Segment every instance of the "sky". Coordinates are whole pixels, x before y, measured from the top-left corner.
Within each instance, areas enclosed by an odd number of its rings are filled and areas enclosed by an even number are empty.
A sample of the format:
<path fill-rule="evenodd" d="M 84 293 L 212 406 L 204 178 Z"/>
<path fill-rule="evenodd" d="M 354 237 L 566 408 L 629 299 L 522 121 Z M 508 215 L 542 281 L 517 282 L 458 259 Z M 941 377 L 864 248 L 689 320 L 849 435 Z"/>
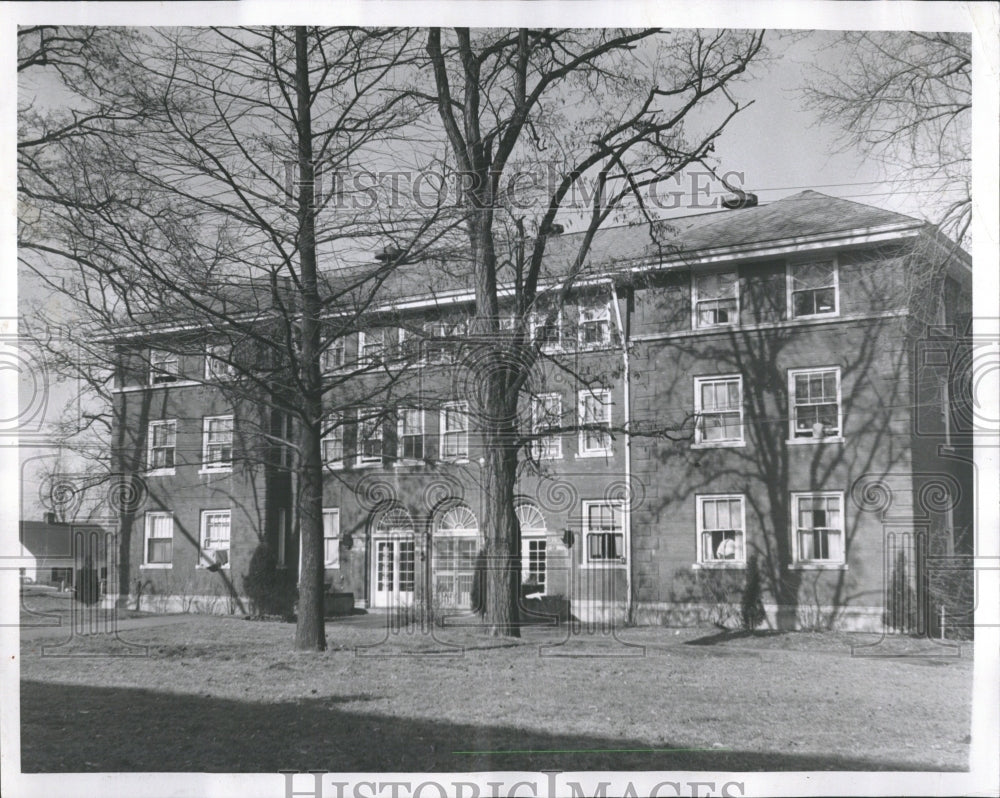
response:
<path fill-rule="evenodd" d="M 752 67 L 747 80 L 736 89 L 742 99 L 754 98 L 755 102 L 735 117 L 717 141 L 715 150 L 719 171 L 741 174 L 733 182 L 757 194 L 761 203 L 774 201 L 808 188 L 926 219 L 931 208 L 922 194 L 894 179 L 906 176 L 886 172 L 877 161 L 856 150 L 841 151 L 839 131 L 829 126 L 818 125 L 814 113 L 804 106 L 800 92 L 804 80 L 813 66 L 835 69 L 843 52 L 824 48 L 832 34 L 821 32 L 789 37 L 772 31 L 766 40 L 771 54 L 767 62 Z M 52 462 L 57 450 L 44 452 L 24 473 L 20 494 L 26 517 L 36 517 L 42 510 L 38 502 L 39 469 Z M 709 197 L 698 193 L 690 178 L 680 184 L 686 193 L 677 209 L 664 215 L 676 215 L 706 210 L 705 201 L 718 202 L 726 193 L 717 183 L 710 186 Z M 73 384 L 45 384 L 47 417 L 54 418 L 73 399 Z M 39 380 L 35 374 L 21 374 L 20 391 L 23 406 L 37 394 Z M 22 303 L 35 298 L 47 299 L 45 291 L 23 275 L 19 289 Z M 42 99 L 52 103 L 59 95 L 58 90 L 42 86 Z M 574 227 L 572 213 L 561 217 L 571 231 Z"/>

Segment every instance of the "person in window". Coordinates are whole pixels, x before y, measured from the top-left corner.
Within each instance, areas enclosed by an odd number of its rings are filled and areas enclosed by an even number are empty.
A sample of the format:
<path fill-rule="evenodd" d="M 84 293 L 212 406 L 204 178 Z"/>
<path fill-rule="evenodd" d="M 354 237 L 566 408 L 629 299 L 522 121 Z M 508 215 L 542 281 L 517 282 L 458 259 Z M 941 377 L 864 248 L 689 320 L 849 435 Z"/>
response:
<path fill-rule="evenodd" d="M 716 550 L 716 559 L 725 560 L 736 560 L 736 541 L 730 537 L 721 541 Z"/>

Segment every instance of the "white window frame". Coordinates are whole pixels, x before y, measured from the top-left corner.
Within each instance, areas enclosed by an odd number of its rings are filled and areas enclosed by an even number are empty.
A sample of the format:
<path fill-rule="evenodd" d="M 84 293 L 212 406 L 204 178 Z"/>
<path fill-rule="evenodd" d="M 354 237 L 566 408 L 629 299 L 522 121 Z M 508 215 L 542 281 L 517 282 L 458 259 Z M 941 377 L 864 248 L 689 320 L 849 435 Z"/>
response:
<path fill-rule="evenodd" d="M 836 257 L 831 256 L 827 258 L 819 258 L 807 260 L 786 261 L 786 315 L 789 320 L 826 318 L 840 316 L 839 279 L 839 264 Z M 833 310 L 809 314 L 796 315 L 794 307 L 794 295 L 796 291 L 794 287 L 796 269 L 823 263 L 831 264 L 833 272 L 833 281 L 832 286 L 834 299 Z M 819 289 L 807 289 L 815 291 Z"/>
<path fill-rule="evenodd" d="M 694 377 L 694 407 L 696 420 L 695 427 L 695 438 L 691 448 L 716 448 L 739 447 L 745 446 L 744 401 L 742 374 L 725 374 Z M 738 405 L 739 419 L 739 437 L 716 440 L 705 440 L 705 415 L 724 415 L 735 411 L 730 409 L 706 411 L 702 405 L 702 388 L 705 384 L 720 383 L 727 383 L 737 382 L 739 393 Z"/>
<path fill-rule="evenodd" d="M 515 506 L 515 514 L 518 520 L 522 545 L 521 553 L 522 557 L 522 585 L 529 584 L 525 578 L 530 571 L 531 553 L 532 543 L 542 543 L 543 559 L 541 593 L 546 595 L 549 585 L 549 553 L 547 539 L 547 527 L 544 523 L 544 517 L 538 507 L 530 502 L 521 502 Z M 522 516 L 526 514 L 522 508 L 528 508 L 542 519 L 542 526 L 536 527 L 525 527 L 522 522 Z"/>
<path fill-rule="evenodd" d="M 439 320 L 425 323 L 424 328 L 424 339 L 420 359 L 420 365 L 445 365 L 457 363 L 459 359 L 459 349 L 462 338 L 468 331 L 468 320 L 463 319 L 456 321 Z"/>
<path fill-rule="evenodd" d="M 141 569 L 171 569 L 173 562 L 173 546 L 174 530 L 173 513 L 165 511 L 146 512 L 145 519 L 143 545 L 143 551 Z M 170 561 L 150 561 L 149 556 L 149 545 L 151 540 L 171 540 L 171 556 Z M 160 534 L 154 537 L 152 533 L 154 529 L 156 520 L 169 519 L 170 525 L 170 536 Z"/>
<path fill-rule="evenodd" d="M 340 531 L 340 508 L 323 507 L 322 512 L 324 547 L 324 569 L 340 569 L 339 545 L 341 536 Z M 331 530 L 327 518 L 335 519 L 335 523 L 331 522 L 335 529 L 335 534 L 329 534 Z M 333 553 L 331 557 L 331 548 Z"/>
<path fill-rule="evenodd" d="M 550 392 L 531 397 L 531 412 L 532 434 L 536 435 L 548 427 L 544 424 L 543 411 L 551 419 L 553 411 L 557 421 L 557 426 L 561 426 L 562 412 L 562 395 L 558 392 Z M 562 434 L 554 433 L 543 437 L 536 438 L 532 442 L 532 455 L 537 460 L 563 459 Z M 546 408 L 546 402 L 554 400 L 555 407 L 551 409 Z"/>
<path fill-rule="evenodd" d="M 397 412 L 397 421 L 396 456 L 397 464 L 409 464 L 422 462 L 426 459 L 427 453 L 426 422 L 425 412 L 424 408 L 408 407 L 400 407 Z M 404 438 L 420 438 L 420 457 L 412 457 L 404 454 Z M 404 434 L 405 422 L 405 415 L 415 413 L 418 420 L 419 431 Z"/>
<path fill-rule="evenodd" d="M 164 350 L 150 348 L 149 353 L 149 386 L 177 383 L 181 380 L 180 365 L 180 355 Z M 172 364 L 172 368 L 168 368 L 166 364 Z"/>
<path fill-rule="evenodd" d="M 235 376 L 235 369 L 231 362 L 232 356 L 232 347 L 227 344 L 207 344 L 205 352 L 205 372 L 204 376 L 206 381 L 225 381 L 232 380 Z M 217 353 L 226 352 L 226 359 L 220 358 Z"/>
<path fill-rule="evenodd" d="M 440 414 L 439 433 L 439 459 L 462 463 L 469 461 L 469 428 L 470 424 L 469 407 L 467 400 L 447 403 L 443 406 Z M 455 417 L 460 417 L 464 419 L 464 427 L 460 429 L 448 429 L 447 422 L 450 413 Z M 457 454 L 446 453 L 448 436 L 455 437 L 458 442 L 456 448 Z"/>
<path fill-rule="evenodd" d="M 547 340 L 541 346 L 541 351 L 553 351 L 560 350 L 563 345 L 563 309 L 559 307 L 554 321 L 556 334 L 555 341 Z M 533 311 L 529 316 L 529 342 L 534 344 L 537 330 L 544 328 L 544 323 L 548 315 L 548 309 L 544 311 Z"/>
<path fill-rule="evenodd" d="M 841 570 L 847 570 L 846 545 L 846 520 L 844 496 L 844 491 L 803 491 L 805 492 L 791 492 L 790 531 L 792 538 L 792 563 L 788 564 L 790 569 Z M 804 559 L 800 548 L 799 507 L 799 499 L 836 499 L 838 503 L 838 511 L 840 519 L 839 533 L 840 547 L 840 558 L 820 558 Z M 833 529 L 833 527 L 818 527 L 822 529 Z"/>
<path fill-rule="evenodd" d="M 821 367 L 788 369 L 788 389 L 789 431 L 787 445 L 805 445 L 819 443 L 844 442 L 843 425 L 843 408 L 841 370 L 839 366 L 825 366 Z M 836 434 L 820 436 L 796 436 L 797 424 L 796 377 L 804 375 L 825 374 L 834 372 L 836 381 L 837 422 L 838 426 Z"/>
<path fill-rule="evenodd" d="M 384 365 L 389 358 L 388 333 L 388 328 L 373 328 L 370 332 L 362 331 L 358 333 L 358 363 L 362 366 Z M 366 346 L 373 345 L 376 337 L 381 338 L 381 344 L 377 354 L 373 356 L 366 352 Z"/>
<path fill-rule="evenodd" d="M 586 424 L 586 406 L 588 398 L 595 399 L 604 410 L 606 417 L 605 422 L 608 430 L 605 434 L 606 444 L 600 447 L 587 447 L 587 434 L 595 434 L 590 430 L 580 429 L 578 443 L 578 457 L 602 457 L 612 454 L 612 441 L 611 436 L 612 414 L 611 391 L 607 389 L 597 390 L 584 389 L 578 392 L 578 411 L 579 423 L 582 425 Z"/>
<path fill-rule="evenodd" d="M 147 465 L 146 476 L 159 476 L 172 475 L 176 474 L 177 454 L 176 436 L 177 432 L 177 419 L 164 419 L 149 423 L 147 430 Z M 154 428 L 167 427 L 172 429 L 172 436 L 173 442 L 171 446 L 154 447 Z M 171 461 L 172 465 L 159 467 L 153 465 L 154 457 L 154 450 L 172 450 Z"/>
<path fill-rule="evenodd" d="M 200 524 L 198 568 L 204 569 L 216 562 L 215 553 L 210 556 L 206 552 L 226 551 L 226 561 L 219 567 L 224 570 L 229 570 L 231 562 L 232 524 L 232 515 L 230 509 L 217 509 L 213 510 L 201 510 Z M 228 528 L 228 537 L 225 546 L 206 546 L 206 533 L 208 529 L 209 521 L 213 517 L 225 517 Z"/>
<path fill-rule="evenodd" d="M 746 522 L 746 502 L 743 494 L 696 494 L 696 568 L 744 568 L 746 564 L 747 541 Z M 706 529 L 704 525 L 704 510 L 706 503 L 739 501 L 739 509 L 740 527 L 737 531 L 740 539 L 735 543 L 735 547 L 737 556 L 731 559 L 705 556 L 704 536 L 714 531 L 727 531 L 720 528 L 712 529 Z"/>
<path fill-rule="evenodd" d="M 342 469 L 344 465 L 346 452 L 344 442 L 345 438 L 343 418 L 340 414 L 331 412 L 327 414 L 324 424 L 331 425 L 327 435 L 321 438 L 321 457 L 325 468 Z M 328 449 L 339 444 L 340 456 L 331 459 L 328 454 Z"/>
<path fill-rule="evenodd" d="M 233 463 L 234 437 L 234 428 L 233 415 L 224 415 L 220 416 L 209 416 L 203 417 L 202 443 L 202 461 L 200 473 L 215 473 L 232 471 Z M 229 459 L 212 462 L 209 457 L 210 446 L 225 446 L 225 442 L 217 443 L 209 443 L 209 430 L 211 421 L 228 421 L 230 426 L 229 449 Z"/>
<path fill-rule="evenodd" d="M 624 505 L 622 501 L 595 500 L 583 500 L 582 505 L 583 510 L 582 529 L 582 567 L 595 569 L 600 568 L 615 568 L 628 567 L 628 553 L 625 549 L 624 526 Z M 590 551 L 590 539 L 591 535 L 612 535 L 621 539 L 622 554 L 616 558 L 592 558 Z M 608 506 L 612 508 L 613 516 L 616 509 L 619 526 L 608 529 L 590 529 L 590 512 L 592 508 L 598 506 Z"/>
<path fill-rule="evenodd" d="M 326 344 L 320 355 L 320 368 L 322 374 L 332 374 L 344 369 L 346 364 L 346 339 L 343 335 L 331 340 L 327 339 Z M 333 353 L 340 353 L 338 358 L 333 357 Z"/>
<path fill-rule="evenodd" d="M 581 303 L 578 307 L 578 346 L 582 349 L 601 348 L 609 346 L 612 340 L 612 317 L 610 301 L 597 301 L 589 303 Z M 584 330 L 587 325 L 598 324 L 604 322 L 604 333 L 598 341 L 585 341 Z"/>
<path fill-rule="evenodd" d="M 733 268 L 707 271 L 703 272 L 693 271 L 691 279 L 691 293 L 692 329 L 710 329 L 714 328 L 738 326 L 740 317 L 740 288 L 739 269 Z M 709 296 L 703 297 L 699 296 L 698 284 L 699 278 L 711 275 L 731 274 L 733 278 L 733 297 L 719 296 Z M 719 302 L 732 299 L 734 303 L 733 317 L 730 321 L 701 324 L 699 309 L 699 302 Z"/>
<path fill-rule="evenodd" d="M 385 455 L 385 439 L 384 420 L 381 413 L 375 414 L 373 418 L 363 418 L 369 414 L 367 407 L 357 410 L 356 425 L 356 436 L 355 441 L 356 453 L 355 462 L 357 467 L 369 467 L 382 465 Z M 363 444 L 364 440 L 378 440 L 381 445 L 378 457 L 363 454 Z M 367 425 L 373 425 L 371 428 L 373 432 L 377 432 L 377 436 L 364 437 L 363 432 Z"/>

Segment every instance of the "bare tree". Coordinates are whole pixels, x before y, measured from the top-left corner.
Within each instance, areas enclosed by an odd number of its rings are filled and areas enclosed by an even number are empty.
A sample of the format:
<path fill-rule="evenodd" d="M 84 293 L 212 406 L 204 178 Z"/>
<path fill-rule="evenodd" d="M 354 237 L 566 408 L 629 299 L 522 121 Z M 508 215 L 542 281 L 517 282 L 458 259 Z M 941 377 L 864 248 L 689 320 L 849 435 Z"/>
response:
<path fill-rule="evenodd" d="M 922 190 L 938 218 L 931 218 L 951 239 L 964 246 L 971 215 L 970 183 L 971 175 L 971 37 L 967 34 L 940 32 L 912 32 L 850 31 L 842 33 L 832 45 L 840 55 L 836 72 L 819 69 L 804 91 L 806 99 L 820 114 L 820 121 L 844 130 L 843 149 L 857 148 L 874 155 L 911 190 Z"/>
<path fill-rule="evenodd" d="M 433 76 L 432 88 L 417 87 L 415 94 L 434 106 L 449 144 L 449 162 L 460 178 L 459 204 L 467 243 L 465 264 L 472 272 L 476 303 L 470 342 L 476 349 L 476 414 L 485 451 L 485 552 L 489 562 L 485 614 L 489 634 L 518 636 L 519 540 L 514 494 L 523 439 L 516 420 L 528 377 L 544 354 L 544 331 L 586 271 L 591 244 L 602 225 L 625 205 L 650 222 L 654 240 L 658 238 L 646 192 L 709 158 L 717 137 L 743 105 L 732 92 L 735 82 L 762 50 L 762 32 L 661 32 L 657 30 L 459 30 L 431 29 L 426 35 L 426 50 Z M 566 212 L 581 214 L 582 227 L 571 251 L 549 259 L 550 245 Z M 541 326 L 530 323 L 539 313 L 547 320 Z M 513 318 L 501 328 L 501 315 Z"/>
<path fill-rule="evenodd" d="M 330 176 L 347 171 L 408 120 L 407 93 L 386 91 L 393 72 L 406 60 L 413 32 L 298 28 L 175 30 L 105 34 L 100 58 L 84 48 L 79 69 L 60 70 L 62 90 L 71 93 L 73 134 L 48 135 L 60 110 L 37 108 L 22 118 L 20 261 L 44 286 L 72 306 L 74 320 L 86 322 L 90 340 L 103 345 L 104 381 L 92 387 L 107 393 L 113 366 L 144 370 L 156 365 L 142 360 L 150 340 L 179 356 L 205 350 L 206 342 L 229 379 L 214 382 L 233 401 L 265 408 L 265 415 L 243 418 L 271 443 L 295 451 L 285 465 L 296 477 L 302 552 L 296 648 L 324 650 L 322 491 L 321 439 L 328 433 L 330 395 L 353 404 L 359 398 L 342 389 L 350 376 L 372 368 L 367 363 L 345 368 L 336 380 L 324 380 L 320 365 L 324 353 L 357 328 L 397 262 L 390 260 L 323 273 L 321 266 L 350 266 L 360 240 L 385 230 L 331 189 Z M 124 467 L 141 470 L 142 443 L 115 440 Z M 22 62 L 26 72 L 51 64 L 52 56 L 26 46 Z M 49 35 L 44 42 L 90 40 L 76 30 Z M 295 437 L 272 423 L 274 413 L 294 418 Z M 47 319 L 43 311 L 35 320 L 42 336 Z M 130 427 L 119 418 L 119 436 Z"/>

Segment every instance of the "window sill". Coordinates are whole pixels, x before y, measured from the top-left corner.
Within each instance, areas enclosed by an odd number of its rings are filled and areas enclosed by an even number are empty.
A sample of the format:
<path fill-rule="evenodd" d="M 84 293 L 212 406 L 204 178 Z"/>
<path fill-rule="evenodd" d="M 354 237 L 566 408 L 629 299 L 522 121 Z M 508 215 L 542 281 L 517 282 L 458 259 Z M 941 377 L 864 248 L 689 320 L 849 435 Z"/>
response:
<path fill-rule="evenodd" d="M 844 443 L 846 439 L 842 436 L 830 436 L 832 437 L 818 438 L 806 437 L 800 438 L 786 439 L 786 445 L 804 445 L 830 443 Z"/>
<path fill-rule="evenodd" d="M 586 562 L 581 564 L 580 568 L 587 570 L 603 570 L 624 569 L 628 567 L 628 562 L 614 561 L 616 562 Z"/>
<path fill-rule="evenodd" d="M 607 458 L 613 456 L 613 451 L 609 449 L 600 449 L 602 450 L 584 451 L 578 451 L 577 456 L 578 459 L 595 458 Z"/>
<path fill-rule="evenodd" d="M 353 467 L 356 469 L 366 469 L 379 468 L 383 467 L 383 462 L 381 459 L 377 461 L 358 461 L 354 463 Z"/>
<path fill-rule="evenodd" d="M 734 329 L 740 327 L 739 322 L 729 322 L 725 323 L 696 325 L 691 328 L 695 331 Z"/>
<path fill-rule="evenodd" d="M 845 571 L 849 570 L 847 563 L 823 562 L 800 562 L 787 565 L 787 570 L 818 570 Z"/>
<path fill-rule="evenodd" d="M 325 462 L 323 465 L 325 469 L 334 470 L 343 470 L 344 466 L 342 460 L 337 462 Z"/>
<path fill-rule="evenodd" d="M 468 455 L 462 455 L 464 456 L 446 457 L 442 457 L 438 460 L 441 463 L 452 465 L 466 465 L 470 463 Z"/>
<path fill-rule="evenodd" d="M 424 459 L 403 459 L 395 461 L 392 465 L 393 468 L 411 468 L 425 465 L 428 462 Z"/>
<path fill-rule="evenodd" d="M 736 448 L 745 448 L 746 441 L 722 441 L 700 442 L 692 443 L 690 447 L 692 449 Z"/>
<path fill-rule="evenodd" d="M 232 466 L 224 466 L 226 467 L 206 468 L 201 468 L 198 472 L 199 475 L 222 474 L 228 474 L 232 473 Z"/>
<path fill-rule="evenodd" d="M 140 565 L 140 570 L 168 570 L 172 568 L 172 563 L 145 563 Z"/>
<path fill-rule="evenodd" d="M 145 472 L 145 477 L 151 477 L 172 476 L 176 475 L 176 471 L 174 467 L 169 469 L 158 469 L 152 470 Z"/>
<path fill-rule="evenodd" d="M 697 562 L 692 564 L 692 570 L 744 570 L 746 567 L 746 561 L 720 561 L 718 562 Z"/>
<path fill-rule="evenodd" d="M 795 315 L 789 316 L 787 320 L 792 321 L 837 317 L 840 315 L 838 310 L 824 312 L 811 314 Z"/>

